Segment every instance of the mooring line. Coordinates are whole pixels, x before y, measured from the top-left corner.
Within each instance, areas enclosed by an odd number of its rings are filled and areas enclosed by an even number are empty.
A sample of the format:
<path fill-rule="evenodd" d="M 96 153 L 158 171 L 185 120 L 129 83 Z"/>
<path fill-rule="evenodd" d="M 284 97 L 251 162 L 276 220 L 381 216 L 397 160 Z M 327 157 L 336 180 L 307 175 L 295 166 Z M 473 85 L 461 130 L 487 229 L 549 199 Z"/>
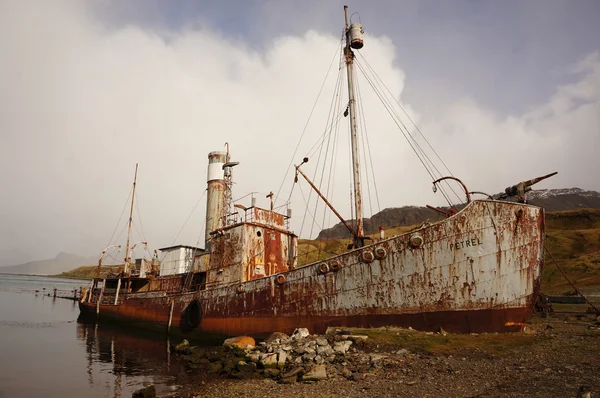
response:
<path fill-rule="evenodd" d="M 565 279 L 566 279 L 576 292 L 578 294 L 587 302 L 597 315 L 600 315 L 600 310 L 599 310 L 589 301 L 587 297 L 582 294 L 581 292 L 575 285 L 568 277 L 564 271 L 562 269 L 557 261 L 549 250 L 547 246 L 548 245 L 544 245 L 546 251 L 550 256 L 554 263 Z"/>

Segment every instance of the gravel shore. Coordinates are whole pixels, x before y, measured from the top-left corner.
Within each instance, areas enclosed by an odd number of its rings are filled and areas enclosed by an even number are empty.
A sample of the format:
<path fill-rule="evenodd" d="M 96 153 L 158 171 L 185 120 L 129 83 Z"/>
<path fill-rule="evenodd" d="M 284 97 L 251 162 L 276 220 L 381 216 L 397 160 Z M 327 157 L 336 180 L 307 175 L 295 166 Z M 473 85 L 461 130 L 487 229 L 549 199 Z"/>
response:
<path fill-rule="evenodd" d="M 592 314 L 584 314 L 585 306 L 580 306 L 578 313 L 557 311 L 546 319 L 534 315 L 524 332 L 508 334 L 457 335 L 442 333 L 433 334 L 395 328 L 351 330 L 353 334 L 368 335 L 368 340 L 354 345 L 352 356 L 363 355 L 380 358 L 367 369 L 343 373 L 330 372 L 327 379 L 315 382 L 294 382 L 286 384 L 277 379 L 256 375 L 241 379 L 233 379 L 227 376 L 209 373 L 202 367 L 189 370 L 205 376 L 198 385 L 185 387 L 176 394 L 182 397 L 204 397 L 208 396 L 231 397 L 575 397 L 600 396 L 600 326 Z"/>

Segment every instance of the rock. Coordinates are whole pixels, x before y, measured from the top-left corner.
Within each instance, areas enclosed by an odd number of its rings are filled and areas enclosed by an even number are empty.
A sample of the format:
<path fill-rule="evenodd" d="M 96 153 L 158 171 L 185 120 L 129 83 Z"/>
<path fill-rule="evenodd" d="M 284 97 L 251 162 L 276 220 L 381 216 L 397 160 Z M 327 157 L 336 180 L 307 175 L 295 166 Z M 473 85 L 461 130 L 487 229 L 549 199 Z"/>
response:
<path fill-rule="evenodd" d="M 293 347 L 289 345 L 285 345 L 281 347 L 282 350 L 286 351 L 290 351 L 294 348 Z"/>
<path fill-rule="evenodd" d="M 302 380 L 305 381 L 316 381 L 323 380 L 327 379 L 327 375 L 325 366 L 323 365 L 315 365 L 313 368 L 302 376 Z"/>
<path fill-rule="evenodd" d="M 215 363 L 211 363 L 208 367 L 208 373 L 216 373 L 220 372 L 223 368 L 223 365 L 219 362 L 213 362 Z"/>
<path fill-rule="evenodd" d="M 316 354 L 316 350 L 314 348 L 308 347 L 304 347 L 304 353 L 307 354 Z"/>
<path fill-rule="evenodd" d="M 275 377 L 279 376 L 281 372 L 280 371 L 279 369 L 274 369 L 270 368 L 264 370 L 264 375 L 267 377 Z"/>
<path fill-rule="evenodd" d="M 347 339 L 356 343 L 366 341 L 368 338 L 368 336 L 364 335 L 349 335 L 344 337 Z"/>
<path fill-rule="evenodd" d="M 353 373 L 349 370 L 345 368 L 343 368 L 341 372 L 341 375 L 347 379 L 350 380 L 352 379 Z"/>
<path fill-rule="evenodd" d="M 225 363 L 222 370 L 226 373 L 231 373 L 236 367 L 236 362 L 232 361 L 234 360 L 229 360 L 225 362 Z"/>
<path fill-rule="evenodd" d="M 154 385 L 150 385 L 136 391 L 132 394 L 132 398 L 155 398 L 156 396 L 156 391 Z M 183 340 L 186 341 L 188 340 Z"/>
<path fill-rule="evenodd" d="M 409 381 L 405 382 L 406 385 L 411 386 L 417 384 L 417 381 L 415 380 L 411 381 Z"/>
<path fill-rule="evenodd" d="M 347 341 L 344 341 L 334 342 L 333 350 L 336 354 L 340 354 L 342 355 L 346 354 L 352 343 L 352 341 L 345 340 Z"/>
<path fill-rule="evenodd" d="M 320 355 L 316 355 L 314 359 L 313 360 L 315 363 L 320 364 L 324 363 L 324 359 Z"/>
<path fill-rule="evenodd" d="M 579 398 L 591 398 L 591 388 L 587 386 L 580 386 L 577 396 Z"/>
<path fill-rule="evenodd" d="M 247 336 L 240 336 L 232 338 L 231 338 L 224 341 L 223 346 L 230 348 L 236 347 L 242 349 L 253 348 L 256 344 L 255 340 L 251 337 Z"/>
<path fill-rule="evenodd" d="M 252 363 L 247 363 L 243 361 L 240 361 L 236 366 L 236 367 L 240 372 L 245 373 L 256 372 L 257 368 L 256 364 Z"/>
<path fill-rule="evenodd" d="M 299 373 L 300 374 L 304 373 L 304 368 L 299 366 L 297 366 L 289 371 L 283 374 L 282 373 L 282 378 L 296 377 Z"/>
<path fill-rule="evenodd" d="M 315 358 L 317 355 L 314 353 L 307 353 L 302 356 L 302 360 L 305 362 L 312 362 Z"/>
<path fill-rule="evenodd" d="M 405 355 L 409 354 L 409 351 L 408 350 L 403 348 L 403 349 L 398 350 L 396 353 L 398 355 Z"/>
<path fill-rule="evenodd" d="M 323 337 L 320 337 L 315 340 L 317 345 L 320 346 L 326 346 L 328 345 L 328 341 L 327 339 Z"/>
<path fill-rule="evenodd" d="M 307 328 L 299 328 L 295 329 L 291 337 L 289 338 L 293 341 L 296 341 L 301 340 L 309 336 L 310 334 Z"/>
<path fill-rule="evenodd" d="M 277 365 L 278 368 L 282 370 L 285 366 L 286 361 L 288 356 L 286 352 L 282 350 L 280 350 L 278 354 Z"/>
<path fill-rule="evenodd" d="M 440 334 L 444 336 L 446 336 L 448 334 L 440 325 L 439 332 Z"/>
<path fill-rule="evenodd" d="M 328 345 L 326 346 L 319 346 L 316 351 L 317 354 L 323 357 L 327 357 L 331 355 L 333 353 L 333 349 L 329 346 Z"/>
<path fill-rule="evenodd" d="M 248 361 L 255 363 L 258 363 L 260 358 L 261 353 L 259 352 L 251 352 L 247 354 L 247 357 Z"/>
<path fill-rule="evenodd" d="M 302 355 L 306 353 L 305 348 L 302 346 L 297 347 L 294 351 L 294 353 L 298 355 Z"/>
<path fill-rule="evenodd" d="M 191 354 L 191 348 L 189 343 L 188 340 L 184 339 L 182 342 L 174 347 L 175 352 L 182 354 Z"/>
<path fill-rule="evenodd" d="M 208 354 L 207 352 L 206 358 L 211 362 L 215 362 L 220 361 L 222 357 L 222 353 L 218 352 L 209 352 Z"/>
<path fill-rule="evenodd" d="M 387 358 L 387 356 L 386 355 L 378 354 L 371 354 L 370 357 L 370 363 L 374 366 L 380 364 L 383 359 Z"/>
<path fill-rule="evenodd" d="M 192 358 L 190 361 L 190 362 L 201 365 L 206 365 L 210 363 L 210 360 L 206 358 Z"/>
<path fill-rule="evenodd" d="M 297 377 L 295 376 L 291 376 L 293 377 L 282 377 L 280 381 L 280 383 L 285 384 L 293 384 L 297 382 Z"/>
<path fill-rule="evenodd" d="M 260 365 L 265 368 L 276 368 L 278 363 L 277 360 L 277 354 L 273 353 L 266 353 L 260 355 L 259 362 Z"/>
<path fill-rule="evenodd" d="M 524 335 L 525 334 L 531 335 L 536 333 L 536 331 L 530 327 L 526 326 L 524 326 L 522 331 L 523 331 Z"/>
<path fill-rule="evenodd" d="M 282 342 L 286 342 L 290 340 L 290 338 L 287 334 L 279 332 L 274 332 L 264 341 L 268 344 L 272 344 L 275 340 L 279 341 L 275 344 L 278 344 Z"/>

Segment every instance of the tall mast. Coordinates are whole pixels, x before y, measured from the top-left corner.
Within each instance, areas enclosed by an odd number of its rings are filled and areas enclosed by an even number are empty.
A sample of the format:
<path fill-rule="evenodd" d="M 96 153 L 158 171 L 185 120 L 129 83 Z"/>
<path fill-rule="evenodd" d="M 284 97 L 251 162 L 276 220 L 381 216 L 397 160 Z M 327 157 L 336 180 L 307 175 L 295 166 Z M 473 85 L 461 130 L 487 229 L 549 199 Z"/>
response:
<path fill-rule="evenodd" d="M 349 99 L 349 109 L 351 132 L 352 162 L 353 168 L 354 198 L 354 203 L 356 219 L 356 231 L 355 246 L 363 246 L 364 231 L 363 226 L 362 199 L 360 179 L 360 173 L 359 152 L 357 135 L 356 104 L 354 93 L 353 72 L 353 66 L 354 54 L 351 48 L 351 42 L 349 21 L 348 12 L 348 6 L 344 5 L 345 19 L 345 28 L 346 44 L 344 49 L 344 53 L 347 67 L 348 91 Z"/>
<path fill-rule="evenodd" d="M 128 231 L 126 245 L 125 256 L 125 260 L 124 273 L 127 274 L 130 259 L 129 258 L 129 252 L 131 232 L 132 220 L 134 206 L 134 202 L 136 186 L 137 174 L 138 168 L 138 164 L 136 163 L 135 173 L 134 178 L 132 196 L 130 211 L 128 227 Z"/>

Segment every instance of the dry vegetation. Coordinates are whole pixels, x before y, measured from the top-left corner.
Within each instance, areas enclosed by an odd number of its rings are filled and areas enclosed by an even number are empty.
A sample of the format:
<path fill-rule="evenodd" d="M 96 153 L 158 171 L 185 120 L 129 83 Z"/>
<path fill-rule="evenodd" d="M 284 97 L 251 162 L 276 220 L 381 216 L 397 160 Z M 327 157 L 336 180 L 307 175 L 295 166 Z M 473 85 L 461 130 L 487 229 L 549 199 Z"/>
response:
<path fill-rule="evenodd" d="M 111 265 L 107 266 L 101 266 L 99 273 L 98 272 L 98 266 L 81 266 L 72 270 L 54 276 L 56 277 L 72 279 L 84 279 L 88 280 L 96 277 L 100 277 L 105 278 L 109 273 L 113 274 L 117 274 L 123 269 L 123 265 Z"/>

